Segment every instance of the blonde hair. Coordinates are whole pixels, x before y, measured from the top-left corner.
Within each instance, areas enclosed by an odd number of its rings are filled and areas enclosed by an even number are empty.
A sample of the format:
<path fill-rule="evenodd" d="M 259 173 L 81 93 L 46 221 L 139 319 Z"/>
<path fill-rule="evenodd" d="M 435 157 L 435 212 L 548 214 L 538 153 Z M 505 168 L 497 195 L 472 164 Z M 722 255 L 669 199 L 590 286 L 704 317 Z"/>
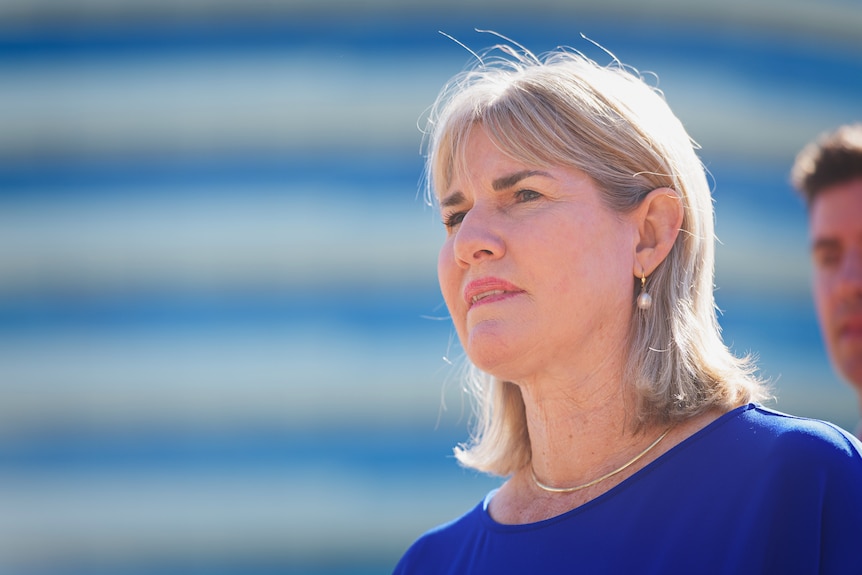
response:
<path fill-rule="evenodd" d="M 605 67 L 574 51 L 560 48 L 539 58 L 524 50 L 505 45 L 494 47 L 478 57 L 477 65 L 454 77 L 442 90 L 430 112 L 426 134 L 426 192 L 430 201 L 447 187 L 453 175 L 465 171 L 464 146 L 471 129 L 479 124 L 503 152 L 518 160 L 540 166 L 572 167 L 587 173 L 596 183 L 609 207 L 622 213 L 634 209 L 651 190 L 665 187 L 677 191 L 685 211 L 680 233 L 670 253 L 649 278 L 648 286 L 654 302 L 648 313 L 636 313 L 631 327 L 627 377 L 637 396 L 634 425 L 678 422 L 714 407 L 729 408 L 765 397 L 765 390 L 749 358 L 735 358 L 721 340 L 713 296 L 714 240 L 712 199 L 704 169 L 683 126 L 668 107 L 661 93 L 651 87 L 633 70 L 616 61 Z M 531 454 L 524 405 L 519 388 L 511 382 L 497 380 L 469 364 L 467 378 L 475 403 L 476 422 L 470 441 L 455 448 L 457 459 L 465 466 L 497 475 L 507 476 L 530 462 Z M 641 278 L 633 278 L 631 303 L 634 307 Z"/>

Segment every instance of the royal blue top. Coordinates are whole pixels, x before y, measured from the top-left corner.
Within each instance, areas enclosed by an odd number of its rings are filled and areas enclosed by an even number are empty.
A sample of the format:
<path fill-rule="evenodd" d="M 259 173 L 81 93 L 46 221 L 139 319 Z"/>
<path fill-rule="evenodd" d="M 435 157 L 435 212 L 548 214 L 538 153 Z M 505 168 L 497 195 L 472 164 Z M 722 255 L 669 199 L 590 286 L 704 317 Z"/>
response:
<path fill-rule="evenodd" d="M 862 574 L 862 444 L 851 435 L 829 423 L 786 415 L 752 403 L 727 413 L 596 499 L 554 518 L 523 525 L 506 525 L 495 522 L 486 510 L 494 492 L 461 518 L 427 532 L 411 546 L 395 568 L 394 574 L 547 574 L 552 573 L 637 574 Z"/>

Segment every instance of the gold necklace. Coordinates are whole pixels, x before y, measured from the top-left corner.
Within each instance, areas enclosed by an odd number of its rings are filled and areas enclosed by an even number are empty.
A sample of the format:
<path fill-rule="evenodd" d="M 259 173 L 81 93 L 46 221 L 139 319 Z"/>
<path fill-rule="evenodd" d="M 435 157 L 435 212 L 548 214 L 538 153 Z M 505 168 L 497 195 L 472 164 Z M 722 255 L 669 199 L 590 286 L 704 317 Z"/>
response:
<path fill-rule="evenodd" d="M 655 440 L 655 441 L 639 454 L 619 468 L 608 473 L 594 480 L 584 484 L 573 487 L 563 488 L 559 488 L 546 485 L 539 481 L 531 464 L 531 473 L 534 483 L 542 490 L 553 493 L 568 493 L 578 491 L 593 486 L 623 471 L 638 461 L 661 442 L 669 432 L 670 427 Z"/>

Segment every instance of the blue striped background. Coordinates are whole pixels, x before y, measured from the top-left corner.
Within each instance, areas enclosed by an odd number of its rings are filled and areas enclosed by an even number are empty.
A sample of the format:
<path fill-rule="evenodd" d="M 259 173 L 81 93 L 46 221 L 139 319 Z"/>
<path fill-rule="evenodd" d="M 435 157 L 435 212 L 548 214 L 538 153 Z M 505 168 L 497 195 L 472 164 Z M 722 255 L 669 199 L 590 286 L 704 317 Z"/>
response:
<path fill-rule="evenodd" d="M 804 2 L 729 3 L 719 8 L 704 2 L 539 2 L 527 9 L 514 3 L 264 3 L 221 0 L 207 4 L 66 1 L 0 2 L 0 572 L 34 574 L 243 573 L 386 573 L 418 533 L 465 510 L 499 481 L 462 470 L 451 460 L 451 446 L 465 439 L 469 408 L 457 381 L 458 350 L 433 276 L 441 225 L 421 200 L 420 118 L 442 84 L 469 60 L 466 51 L 437 32 L 441 30 L 478 49 L 493 41 L 473 28 L 494 28 L 538 52 L 566 43 L 606 62 L 609 58 L 582 33 L 627 63 L 656 74 L 668 99 L 700 144 L 714 184 L 718 233 L 717 296 L 726 340 L 738 352 L 759 354 L 764 375 L 774 380 L 778 408 L 852 427 L 858 418 L 853 395 L 829 370 L 810 301 L 804 210 L 786 181 L 795 151 L 820 131 L 859 118 L 862 89 L 862 8 L 836 0 L 808 8 Z"/>

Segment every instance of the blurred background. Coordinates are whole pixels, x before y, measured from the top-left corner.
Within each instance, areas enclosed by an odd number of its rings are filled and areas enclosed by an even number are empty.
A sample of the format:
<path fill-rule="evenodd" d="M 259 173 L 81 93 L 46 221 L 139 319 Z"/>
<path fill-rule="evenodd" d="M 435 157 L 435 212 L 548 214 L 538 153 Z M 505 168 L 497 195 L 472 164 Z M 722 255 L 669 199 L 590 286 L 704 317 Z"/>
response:
<path fill-rule="evenodd" d="M 862 5 L 854 1 L 532 0 L 399 1 L 395 0 L 0 0 L 0 572 L 27 574 L 386 574 L 419 533 L 468 509 L 500 481 L 458 468 L 451 447 L 466 439 L 470 410 L 456 375 L 459 352 L 435 279 L 436 254 L 443 227 L 421 198 L 420 120 L 443 83 L 469 61 L 469 54 L 439 30 L 478 50 L 496 41 L 474 29 L 493 29 L 539 52 L 567 44 L 605 63 L 611 59 L 581 34 L 643 71 L 652 73 L 696 141 L 713 180 L 718 232 L 717 295 L 726 342 L 738 353 L 757 353 L 763 375 L 775 381 L 776 408 L 853 427 L 858 417 L 854 395 L 833 375 L 823 350 L 810 298 L 805 211 L 788 184 L 788 172 L 797 149 L 826 129 L 862 118 Z"/>

